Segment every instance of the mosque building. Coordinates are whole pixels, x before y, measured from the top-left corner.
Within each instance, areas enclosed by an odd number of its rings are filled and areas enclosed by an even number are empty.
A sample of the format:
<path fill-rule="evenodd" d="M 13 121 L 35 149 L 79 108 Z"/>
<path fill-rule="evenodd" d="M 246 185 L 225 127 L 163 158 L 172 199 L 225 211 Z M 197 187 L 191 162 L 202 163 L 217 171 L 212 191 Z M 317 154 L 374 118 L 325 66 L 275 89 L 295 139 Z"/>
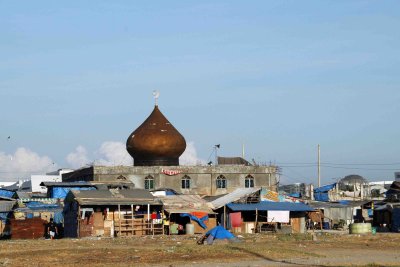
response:
<path fill-rule="evenodd" d="M 231 158 L 219 157 L 215 165 L 179 166 L 179 158 L 186 149 L 186 140 L 159 110 L 156 97 L 156 103 L 152 112 L 144 122 L 134 131 L 129 136 L 126 143 L 126 149 L 133 159 L 133 166 L 94 166 L 86 167 L 62 175 L 63 182 L 90 181 L 98 183 L 119 184 L 126 184 L 126 186 L 151 190 L 170 189 L 183 194 L 196 194 L 212 196 L 229 193 L 239 188 L 262 187 L 277 192 L 278 174 L 278 167 L 271 165 L 253 165 L 242 158 Z"/>

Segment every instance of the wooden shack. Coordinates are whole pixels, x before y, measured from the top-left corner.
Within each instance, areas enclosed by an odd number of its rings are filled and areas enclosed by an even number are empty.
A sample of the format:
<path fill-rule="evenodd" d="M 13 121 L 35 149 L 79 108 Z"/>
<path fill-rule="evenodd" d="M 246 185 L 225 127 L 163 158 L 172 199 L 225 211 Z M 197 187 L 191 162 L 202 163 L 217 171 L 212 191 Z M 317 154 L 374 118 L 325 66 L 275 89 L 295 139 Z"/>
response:
<path fill-rule="evenodd" d="M 64 216 L 64 232 L 66 237 L 78 237 L 101 236 L 113 237 L 130 236 L 150 235 L 163 233 L 163 228 L 162 221 L 155 220 L 151 214 L 156 213 L 161 214 L 162 204 L 156 200 L 147 190 L 139 189 L 126 189 L 122 190 L 116 189 L 111 189 L 107 190 L 79 191 L 71 190 L 65 199 Z"/>
<path fill-rule="evenodd" d="M 314 209 L 303 203 L 281 202 L 274 202 L 262 201 L 258 203 L 230 203 L 226 205 L 227 209 L 226 224 L 227 229 L 231 229 L 235 232 L 255 233 L 272 230 L 284 233 L 305 233 L 305 220 L 306 212 Z M 237 229 L 233 229 L 233 214 L 238 214 L 240 219 Z"/>
<path fill-rule="evenodd" d="M 4 237 L 9 236 L 11 232 L 10 230 L 10 226 L 9 219 L 11 218 L 12 210 L 16 203 L 15 199 L 2 196 L 0 196 L 0 237 Z"/>

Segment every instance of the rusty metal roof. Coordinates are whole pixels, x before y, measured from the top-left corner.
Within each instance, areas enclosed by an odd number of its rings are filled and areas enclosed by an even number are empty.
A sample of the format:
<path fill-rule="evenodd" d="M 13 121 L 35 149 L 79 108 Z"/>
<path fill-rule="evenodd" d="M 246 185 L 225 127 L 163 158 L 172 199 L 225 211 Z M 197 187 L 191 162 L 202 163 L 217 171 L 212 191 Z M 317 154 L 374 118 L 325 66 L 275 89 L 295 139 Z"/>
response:
<path fill-rule="evenodd" d="M 11 211 L 14 206 L 16 202 L 15 200 L 8 200 L 4 201 L 0 201 L 0 212 L 7 212 Z"/>
<path fill-rule="evenodd" d="M 160 204 L 160 202 L 156 201 L 149 191 L 142 189 L 127 189 L 125 190 L 112 189 L 108 190 L 95 190 L 83 191 L 71 190 L 67 196 L 64 202 L 69 202 L 74 199 L 81 205 L 94 205 L 98 206 L 111 205 L 129 205 L 133 204 L 136 205 L 151 204 L 153 205 Z"/>

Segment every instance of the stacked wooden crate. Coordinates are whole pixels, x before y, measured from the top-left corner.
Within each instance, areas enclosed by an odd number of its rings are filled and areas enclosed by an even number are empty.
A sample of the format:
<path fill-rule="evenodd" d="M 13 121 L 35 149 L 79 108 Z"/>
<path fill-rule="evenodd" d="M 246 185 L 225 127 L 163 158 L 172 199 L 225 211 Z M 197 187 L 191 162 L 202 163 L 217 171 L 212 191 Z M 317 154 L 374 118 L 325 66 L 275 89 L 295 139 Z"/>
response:
<path fill-rule="evenodd" d="M 86 219 L 79 219 L 79 236 L 82 237 L 88 237 L 92 236 L 93 231 L 94 217 L 92 216 L 88 217 L 84 218 Z"/>

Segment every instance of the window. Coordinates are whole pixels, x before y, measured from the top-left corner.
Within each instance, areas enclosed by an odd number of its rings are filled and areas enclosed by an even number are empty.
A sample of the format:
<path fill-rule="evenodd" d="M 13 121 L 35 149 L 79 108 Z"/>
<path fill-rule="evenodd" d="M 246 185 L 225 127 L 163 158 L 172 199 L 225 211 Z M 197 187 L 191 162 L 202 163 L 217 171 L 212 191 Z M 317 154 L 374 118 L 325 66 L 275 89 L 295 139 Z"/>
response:
<path fill-rule="evenodd" d="M 145 179 L 145 189 L 150 190 L 154 189 L 154 178 L 150 175 L 148 175 Z"/>
<path fill-rule="evenodd" d="M 190 189 L 190 184 L 191 184 L 190 182 L 191 178 L 189 176 L 185 175 L 182 179 L 182 189 Z"/>
<path fill-rule="evenodd" d="M 228 187 L 227 186 L 227 184 L 225 176 L 221 175 L 219 175 L 216 180 L 216 185 L 217 189 L 224 188 Z"/>
<path fill-rule="evenodd" d="M 245 178 L 245 186 L 246 188 L 250 188 L 254 187 L 254 177 L 250 175 L 247 175 Z"/>

